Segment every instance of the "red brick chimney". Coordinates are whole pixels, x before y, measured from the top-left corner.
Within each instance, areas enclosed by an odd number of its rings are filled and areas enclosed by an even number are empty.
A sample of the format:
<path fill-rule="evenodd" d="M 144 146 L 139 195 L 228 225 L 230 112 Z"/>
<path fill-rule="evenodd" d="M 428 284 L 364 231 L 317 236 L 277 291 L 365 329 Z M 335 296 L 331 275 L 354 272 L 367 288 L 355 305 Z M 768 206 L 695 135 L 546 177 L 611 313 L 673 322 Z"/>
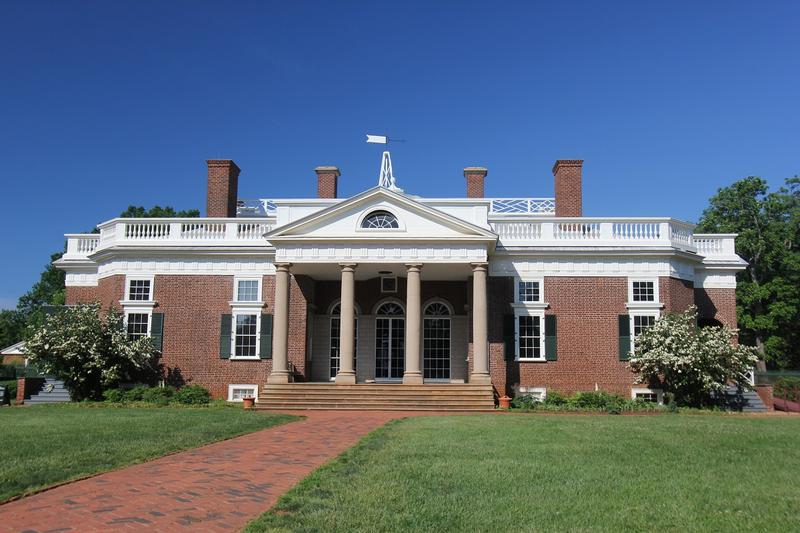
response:
<path fill-rule="evenodd" d="M 337 166 L 320 166 L 315 168 L 318 183 L 317 196 L 319 198 L 337 198 L 338 178 L 341 174 Z"/>
<path fill-rule="evenodd" d="M 554 176 L 555 186 L 555 215 L 559 217 L 578 217 L 582 216 L 582 168 L 583 160 L 557 160 L 552 170 Z"/>
<path fill-rule="evenodd" d="M 235 217 L 237 204 L 239 167 L 231 160 L 207 160 L 208 172 L 206 216 L 211 217 Z"/>
<path fill-rule="evenodd" d="M 487 169 L 483 167 L 468 167 L 464 169 L 464 175 L 466 179 L 467 193 L 467 198 L 484 198 L 485 182 L 485 178 L 488 173 Z"/>

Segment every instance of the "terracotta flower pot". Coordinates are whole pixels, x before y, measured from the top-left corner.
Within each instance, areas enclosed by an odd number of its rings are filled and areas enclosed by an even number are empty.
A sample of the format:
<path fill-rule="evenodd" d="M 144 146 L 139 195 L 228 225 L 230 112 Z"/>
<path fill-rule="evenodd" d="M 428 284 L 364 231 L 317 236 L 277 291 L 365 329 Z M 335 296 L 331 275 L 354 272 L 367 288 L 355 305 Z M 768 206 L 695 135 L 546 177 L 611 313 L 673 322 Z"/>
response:
<path fill-rule="evenodd" d="M 251 397 L 246 397 L 248 398 L 243 398 L 243 405 L 244 409 L 250 409 L 254 407 L 255 402 L 255 398 Z"/>
<path fill-rule="evenodd" d="M 499 407 L 502 409 L 508 409 L 510 408 L 510 404 L 511 398 L 506 395 L 505 395 L 499 398 Z"/>

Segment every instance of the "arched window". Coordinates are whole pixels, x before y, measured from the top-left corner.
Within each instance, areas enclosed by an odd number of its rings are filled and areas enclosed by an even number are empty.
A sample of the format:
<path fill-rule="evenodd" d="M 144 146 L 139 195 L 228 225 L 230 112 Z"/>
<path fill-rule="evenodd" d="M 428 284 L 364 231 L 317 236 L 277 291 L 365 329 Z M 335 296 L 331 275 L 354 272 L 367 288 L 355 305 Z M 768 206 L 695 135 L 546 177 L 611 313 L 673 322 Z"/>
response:
<path fill-rule="evenodd" d="M 375 211 L 367 215 L 363 220 L 360 226 L 365 229 L 396 229 L 400 227 L 397 219 L 391 212 L 380 210 L 382 211 Z"/>
<path fill-rule="evenodd" d="M 449 309 L 444 303 L 438 302 L 433 302 L 426 306 L 424 313 L 424 315 L 429 316 L 448 316 L 451 314 Z"/>
<path fill-rule="evenodd" d="M 450 318 L 451 312 L 448 306 L 441 302 L 433 302 L 424 307 L 423 330 L 423 375 L 425 379 L 436 380 L 450 380 L 451 342 L 451 322 Z"/>
<path fill-rule="evenodd" d="M 403 308 L 399 304 L 392 302 L 387 302 L 379 307 L 376 314 L 380 316 L 403 316 L 404 314 Z"/>
<path fill-rule="evenodd" d="M 331 308 L 330 315 L 330 379 L 334 379 L 340 369 L 341 323 L 341 308 L 339 302 Z M 356 315 L 354 322 L 354 348 L 353 369 L 356 370 L 358 339 L 358 319 Z M 354 310 L 357 314 L 357 310 Z"/>

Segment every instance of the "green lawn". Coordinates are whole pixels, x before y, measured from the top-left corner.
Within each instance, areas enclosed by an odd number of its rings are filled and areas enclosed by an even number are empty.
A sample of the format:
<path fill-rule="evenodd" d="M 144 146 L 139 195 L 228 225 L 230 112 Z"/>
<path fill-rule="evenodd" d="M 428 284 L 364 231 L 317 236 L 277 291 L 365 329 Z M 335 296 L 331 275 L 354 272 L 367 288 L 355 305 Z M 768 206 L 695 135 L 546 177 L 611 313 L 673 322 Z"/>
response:
<path fill-rule="evenodd" d="M 195 408 L 92 408 L 66 405 L 0 408 L 0 501 L 69 479 L 112 469 L 230 437 L 254 431 L 289 421 L 296 417 L 245 411 L 241 408 L 223 407 Z"/>
<path fill-rule="evenodd" d="M 478 415 L 414 418 L 394 422 L 368 436 L 362 443 L 307 478 L 281 499 L 274 509 L 249 525 L 247 531 L 539 531 L 800 531 L 800 417 L 769 417 L 665 415 L 653 416 Z"/>

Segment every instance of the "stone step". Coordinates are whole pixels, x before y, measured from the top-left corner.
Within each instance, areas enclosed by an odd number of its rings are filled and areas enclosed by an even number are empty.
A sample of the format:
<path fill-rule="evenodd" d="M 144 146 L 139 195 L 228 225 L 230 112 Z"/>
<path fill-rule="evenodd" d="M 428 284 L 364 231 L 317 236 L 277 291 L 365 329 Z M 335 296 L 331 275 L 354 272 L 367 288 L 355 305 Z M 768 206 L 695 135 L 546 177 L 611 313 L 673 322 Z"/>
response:
<path fill-rule="evenodd" d="M 357 406 L 317 407 L 299 406 L 295 404 L 283 407 L 279 406 L 256 404 L 255 410 L 271 411 L 278 410 L 284 411 L 289 410 L 319 410 L 364 411 L 400 411 L 451 412 L 494 412 L 495 408 L 484 408 L 480 407 L 470 408 L 446 408 L 422 406 L 413 408 L 399 407 L 393 405 L 381 406 Z"/>
<path fill-rule="evenodd" d="M 391 384 L 365 384 L 337 385 L 333 383 L 291 383 L 289 384 L 270 384 L 261 390 L 256 407 L 263 409 L 340 409 L 357 410 L 361 409 L 376 410 L 424 410 L 428 411 L 455 410 L 494 410 L 493 389 L 491 385 L 442 383 L 415 385 Z"/>
<path fill-rule="evenodd" d="M 439 403 L 398 403 L 394 402 L 378 403 L 374 403 L 342 402 L 344 403 L 306 402 L 301 403 L 293 402 L 269 402 L 265 403 L 259 402 L 256 406 L 265 409 L 326 409 L 330 410 L 341 409 L 408 410 L 406 411 L 423 410 L 493 410 L 495 405 L 482 403 L 470 404 L 458 404 L 454 405 Z"/>
<path fill-rule="evenodd" d="M 436 395 L 443 395 L 448 396 L 453 395 L 484 396 L 488 394 L 492 394 L 492 390 L 453 390 L 449 391 L 441 390 L 404 390 L 366 389 L 358 390 L 348 389 L 344 390 L 336 389 L 305 389 L 301 388 L 289 389 L 273 389 L 269 387 L 261 390 L 261 394 L 289 394 L 326 395 L 330 394 L 340 396 L 361 396 L 370 395 L 377 396 L 390 395 L 394 396 L 407 395 L 419 395 L 423 396 Z"/>

